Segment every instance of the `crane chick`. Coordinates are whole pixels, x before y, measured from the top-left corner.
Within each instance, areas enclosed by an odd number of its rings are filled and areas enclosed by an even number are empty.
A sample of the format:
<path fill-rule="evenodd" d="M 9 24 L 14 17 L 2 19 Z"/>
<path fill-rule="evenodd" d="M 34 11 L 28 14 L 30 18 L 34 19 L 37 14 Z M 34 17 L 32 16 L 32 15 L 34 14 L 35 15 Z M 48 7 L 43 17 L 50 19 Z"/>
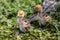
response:
<path fill-rule="evenodd" d="M 37 9 L 37 15 L 40 22 L 38 22 L 44 25 L 46 22 L 50 22 L 51 18 L 51 17 L 43 12 L 43 9 L 41 5 L 36 5 L 35 8 L 36 11 Z"/>
<path fill-rule="evenodd" d="M 28 28 L 30 28 L 30 23 L 24 18 L 25 12 L 23 10 L 19 10 L 17 16 L 17 21 L 20 31 L 24 32 L 28 31 Z"/>

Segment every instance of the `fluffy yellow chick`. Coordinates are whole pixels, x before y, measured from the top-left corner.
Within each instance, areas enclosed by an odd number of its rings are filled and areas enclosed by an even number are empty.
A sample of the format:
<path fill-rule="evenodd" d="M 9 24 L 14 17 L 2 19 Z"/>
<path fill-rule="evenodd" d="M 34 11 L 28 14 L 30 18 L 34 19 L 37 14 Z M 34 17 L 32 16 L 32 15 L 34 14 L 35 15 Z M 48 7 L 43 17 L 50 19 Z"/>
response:
<path fill-rule="evenodd" d="M 17 16 L 17 21 L 20 31 L 25 32 L 29 30 L 27 30 L 30 26 L 30 24 L 24 17 L 25 12 L 23 10 L 19 10 Z"/>

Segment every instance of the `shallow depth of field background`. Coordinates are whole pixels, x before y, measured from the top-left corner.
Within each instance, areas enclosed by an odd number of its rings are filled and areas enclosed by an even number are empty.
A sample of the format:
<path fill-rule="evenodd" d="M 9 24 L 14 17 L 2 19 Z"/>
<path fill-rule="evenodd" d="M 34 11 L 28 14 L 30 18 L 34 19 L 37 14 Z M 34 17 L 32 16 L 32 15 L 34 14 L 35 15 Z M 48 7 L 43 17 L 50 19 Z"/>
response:
<path fill-rule="evenodd" d="M 42 4 L 42 0 L 0 0 L 0 40 L 57 40 L 58 38 L 57 32 L 58 33 L 60 34 L 60 31 L 57 31 L 55 27 L 58 27 L 60 30 L 60 12 L 59 14 L 60 9 L 60 5 L 58 6 L 57 4 L 57 12 L 51 12 L 51 15 L 53 19 L 53 22 L 49 25 L 46 27 L 46 31 L 43 31 L 43 28 L 39 27 L 39 30 L 36 26 L 38 26 L 38 22 L 36 23 L 35 24 L 35 25 L 33 23 L 29 33 L 25 33 L 24 35 L 24 33 L 20 33 L 19 37 L 17 36 L 16 35 L 17 30 L 18 32 L 18 27 L 16 21 L 17 11 L 20 10 L 24 10 L 25 12 L 25 18 L 28 18 L 29 14 L 32 14 L 33 12 L 33 6 L 35 6 L 37 4 Z"/>

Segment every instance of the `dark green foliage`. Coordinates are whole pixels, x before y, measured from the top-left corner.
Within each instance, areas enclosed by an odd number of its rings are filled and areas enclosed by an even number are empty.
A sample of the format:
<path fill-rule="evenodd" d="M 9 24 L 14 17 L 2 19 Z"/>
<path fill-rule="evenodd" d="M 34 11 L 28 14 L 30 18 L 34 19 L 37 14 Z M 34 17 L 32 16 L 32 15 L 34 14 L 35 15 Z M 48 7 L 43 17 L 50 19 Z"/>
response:
<path fill-rule="evenodd" d="M 44 29 L 42 29 L 41 27 L 38 26 L 38 22 L 34 24 L 32 24 L 32 27 L 30 28 L 28 33 L 20 33 L 20 35 L 19 36 L 16 35 L 16 33 L 18 31 L 18 27 L 16 21 L 17 12 L 18 10 L 24 10 L 26 14 L 25 16 L 27 18 L 28 16 L 27 15 L 31 14 L 31 13 L 33 13 L 33 6 L 35 6 L 36 4 L 42 4 L 42 0 L 0 0 L 0 40 L 57 40 L 57 36 L 58 34 L 57 33 L 60 33 L 60 31 L 56 29 L 56 27 L 60 29 L 60 13 L 57 12 L 55 13 L 55 12 L 51 12 L 51 15 L 53 19 L 51 23 L 47 23 L 47 25 L 45 27 L 47 28 L 44 30 Z M 35 27 L 38 26 L 39 28 Z M 37 25 L 35 26 L 35 24 Z M 59 6 L 58 7 L 59 7 Z M 58 9 L 59 9 L 59 8 Z M 59 11 L 59 10 L 58 10 Z"/>
<path fill-rule="evenodd" d="M 55 7 L 59 13 L 60 9 L 60 1 L 59 3 L 55 5 Z"/>

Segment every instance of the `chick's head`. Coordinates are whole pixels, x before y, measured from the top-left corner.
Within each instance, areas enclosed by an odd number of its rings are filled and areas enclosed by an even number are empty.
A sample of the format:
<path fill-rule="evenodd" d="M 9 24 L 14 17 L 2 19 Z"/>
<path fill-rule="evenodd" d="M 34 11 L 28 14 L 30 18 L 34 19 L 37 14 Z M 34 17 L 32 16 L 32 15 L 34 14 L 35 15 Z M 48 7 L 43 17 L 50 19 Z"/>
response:
<path fill-rule="evenodd" d="M 40 4 L 37 5 L 34 7 L 36 11 L 42 11 L 42 5 L 38 5 Z"/>
<path fill-rule="evenodd" d="M 24 17 L 24 11 L 23 10 L 19 10 L 18 13 L 18 15 L 16 16 L 20 17 Z"/>

